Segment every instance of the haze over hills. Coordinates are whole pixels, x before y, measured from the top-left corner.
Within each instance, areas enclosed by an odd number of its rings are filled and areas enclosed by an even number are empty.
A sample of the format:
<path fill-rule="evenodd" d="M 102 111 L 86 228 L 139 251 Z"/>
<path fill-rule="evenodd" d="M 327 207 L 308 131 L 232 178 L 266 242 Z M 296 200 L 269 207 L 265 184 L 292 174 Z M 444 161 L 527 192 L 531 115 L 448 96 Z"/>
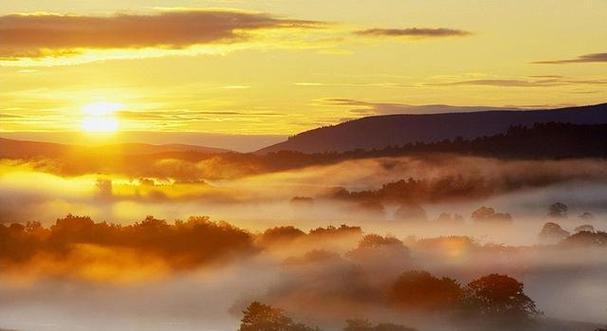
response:
<path fill-rule="evenodd" d="M 156 132 L 146 131 L 119 131 L 111 134 L 111 142 L 103 143 L 104 137 L 98 138 L 83 132 L 73 131 L 45 131 L 41 132 L 17 131 L 1 131 L 0 138 L 16 140 L 44 142 L 63 144 L 67 144 L 71 143 L 92 146 L 103 144 L 140 143 L 155 145 L 181 144 L 188 145 L 203 146 L 245 153 L 255 151 L 273 144 L 281 142 L 288 138 L 288 135 L 255 134 L 227 134 L 191 131 L 184 132 L 160 131 Z"/>
<path fill-rule="evenodd" d="M 28 158 L 51 157 L 60 157 L 70 153 L 83 152 L 94 154 L 100 154 L 105 153 L 127 155 L 141 155 L 176 152 L 191 152 L 213 154 L 229 152 L 230 150 L 202 146 L 181 144 L 172 144 L 158 145 L 139 143 L 127 143 L 91 146 L 64 144 L 44 142 L 17 140 L 0 138 L 0 157 L 9 158 Z"/>
<path fill-rule="evenodd" d="M 458 113 L 424 114 L 410 114 L 373 116 L 345 122 L 340 124 L 310 130 L 296 135 L 283 142 L 261 149 L 256 152 L 262 154 L 281 151 L 295 151 L 307 153 L 341 152 L 359 149 L 380 149 L 389 146 L 399 146 L 417 142 L 428 143 L 460 137 L 470 139 L 498 134 L 506 132 L 509 127 L 517 125 L 530 126 L 536 123 L 545 123 L 550 122 L 580 124 L 607 124 L 607 103 L 595 105 L 541 110 L 496 110 Z"/>

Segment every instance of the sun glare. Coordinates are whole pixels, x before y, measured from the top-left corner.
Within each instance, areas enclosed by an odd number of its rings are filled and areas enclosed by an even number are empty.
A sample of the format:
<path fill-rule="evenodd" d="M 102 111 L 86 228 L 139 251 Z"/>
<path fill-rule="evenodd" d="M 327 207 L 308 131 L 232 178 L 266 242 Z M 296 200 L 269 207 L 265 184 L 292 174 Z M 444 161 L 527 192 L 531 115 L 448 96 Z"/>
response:
<path fill-rule="evenodd" d="M 83 112 L 84 116 L 82 120 L 82 127 L 83 131 L 91 133 L 108 133 L 117 132 L 119 125 L 119 121 L 115 114 L 116 111 L 124 107 L 122 104 L 116 103 L 99 102 L 85 105 L 83 108 Z"/>

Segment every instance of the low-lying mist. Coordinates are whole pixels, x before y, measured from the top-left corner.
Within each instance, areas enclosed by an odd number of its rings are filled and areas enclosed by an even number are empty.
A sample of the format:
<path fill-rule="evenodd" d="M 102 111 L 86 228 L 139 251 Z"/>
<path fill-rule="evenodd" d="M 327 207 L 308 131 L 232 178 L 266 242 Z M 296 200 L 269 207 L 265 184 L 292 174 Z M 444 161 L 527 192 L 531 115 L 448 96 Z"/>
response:
<path fill-rule="evenodd" d="M 329 224 L 337 225 L 343 223 L 363 225 L 370 230 L 388 231 L 400 235 L 425 235 L 470 234 L 476 237 L 504 243 L 533 243 L 536 230 L 544 223 L 548 206 L 556 202 L 566 203 L 569 210 L 568 226 L 572 228 L 582 224 L 601 225 L 607 210 L 607 162 L 599 160 L 521 161 L 442 155 L 422 155 L 413 157 L 366 159 L 230 179 L 193 179 L 188 181 L 174 177 L 128 177 L 123 174 L 95 173 L 72 177 L 64 177 L 50 170 L 42 171 L 31 163 L 9 160 L 0 161 L 0 223 L 36 221 L 47 224 L 69 213 L 120 223 L 131 223 L 145 215 L 168 219 L 185 219 L 191 215 L 207 215 L 215 219 L 226 219 L 235 224 L 258 230 L 273 226 L 289 224 L 308 229 Z M 493 208 L 497 214 L 509 214 L 511 221 L 508 228 L 490 232 L 492 222 L 473 222 L 471 214 L 482 206 Z M 585 212 L 593 214 L 594 218 L 578 218 Z"/>
<path fill-rule="evenodd" d="M 260 233 L 202 217 L 194 217 L 184 221 L 169 222 L 149 217 L 134 224 L 122 225 L 95 222 L 89 218 L 67 215 L 48 228 L 35 223 L 0 227 L 1 246 L 0 253 L 0 320 L 3 326 L 23 330 L 201 330 L 237 330 L 240 312 L 251 302 L 259 301 L 279 307 L 297 319 L 327 330 L 340 330 L 347 319 L 360 318 L 406 325 L 421 330 L 458 330 L 468 322 L 453 318 L 457 307 L 439 281 L 449 276 L 458 287 L 490 275 L 506 275 L 524 284 L 524 292 L 544 314 L 538 316 L 541 326 L 557 318 L 561 329 L 568 330 L 566 320 L 581 321 L 596 325 L 606 323 L 604 311 L 607 307 L 607 232 L 581 230 L 550 244 L 527 246 L 500 245 L 480 242 L 472 237 L 456 236 L 398 238 L 386 233 L 374 234 L 355 226 L 321 227 L 306 231 L 291 226 L 273 227 Z M 416 292 L 402 288 L 412 281 Z"/>
<path fill-rule="evenodd" d="M 470 330 L 475 318 L 459 316 L 467 297 L 455 299 L 442 293 L 467 289 L 476 281 L 493 274 L 506 275 L 524 284 L 524 294 L 536 303 L 541 330 L 592 330 L 607 322 L 607 199 L 607 162 L 603 160 L 535 160 L 523 161 L 447 155 L 421 155 L 408 157 L 364 159 L 276 172 L 256 170 L 254 175 L 206 176 L 200 164 L 179 160 L 157 161 L 150 168 L 164 167 L 161 176 L 134 176 L 126 172 L 91 171 L 71 176 L 38 163 L 14 160 L 0 160 L 0 328 L 23 330 L 237 330 L 244 309 L 254 300 L 280 308 L 295 320 L 325 330 L 342 330 L 348 319 L 368 319 L 375 323 L 394 323 L 421 330 Z M 417 297 L 406 290 L 407 276 L 446 286 L 444 291 L 433 292 L 423 286 Z M 408 303 L 413 297 L 424 302 L 420 307 Z M 443 277 L 453 280 L 458 286 L 449 287 Z"/>

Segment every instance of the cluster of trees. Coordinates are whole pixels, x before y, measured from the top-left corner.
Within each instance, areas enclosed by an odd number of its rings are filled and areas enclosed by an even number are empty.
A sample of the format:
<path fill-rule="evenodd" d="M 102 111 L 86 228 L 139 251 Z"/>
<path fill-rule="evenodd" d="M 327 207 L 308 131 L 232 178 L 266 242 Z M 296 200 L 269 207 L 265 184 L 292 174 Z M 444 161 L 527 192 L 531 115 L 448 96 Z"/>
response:
<path fill-rule="evenodd" d="M 347 237 L 362 237 L 362 228 L 358 226 L 350 226 L 343 224 L 337 227 L 333 226 L 319 227 L 311 230 L 307 233 L 293 226 L 280 226 L 267 229 L 259 236 L 257 240 L 262 246 L 266 246 L 283 243 L 299 239 L 321 240 L 324 239 L 335 239 Z"/>
<path fill-rule="evenodd" d="M 598 231 L 591 225 L 586 224 L 575 227 L 573 234 L 562 228 L 558 223 L 550 222 L 546 222 L 542 228 L 538 236 L 541 242 L 549 244 L 552 243 L 557 243 L 563 246 L 590 246 L 607 247 L 607 232 Z"/>
<path fill-rule="evenodd" d="M 559 202 L 555 202 L 549 206 L 547 216 L 555 220 L 564 219 L 568 218 L 569 214 L 569 207 L 565 203 Z M 578 218 L 581 220 L 589 221 L 594 219 L 594 215 L 590 212 L 586 211 L 578 215 Z"/>
<path fill-rule="evenodd" d="M 550 243 L 557 242 L 566 238 L 570 236 L 570 232 L 562 228 L 558 223 L 552 222 L 546 222 L 542 228 L 538 236 L 541 242 L 546 243 Z"/>
<path fill-rule="evenodd" d="M 442 212 L 436 219 L 435 221 L 439 224 L 450 225 L 459 225 L 464 223 L 465 222 L 464 217 L 458 214 L 454 214 Z"/>
<path fill-rule="evenodd" d="M 488 330 L 497 330 L 499 325 L 522 329 L 527 326 L 533 326 L 533 322 L 540 313 L 532 300 L 525 294 L 523 284 L 515 279 L 506 275 L 492 274 L 474 280 L 466 284 L 462 284 L 452 278 L 435 276 L 425 271 L 410 271 L 399 273 L 404 268 L 415 268 L 408 246 L 419 251 L 428 252 L 435 249 L 441 252 L 467 251 L 494 247 L 479 246 L 469 238 L 455 236 L 413 240 L 405 246 L 403 242 L 393 237 L 370 234 L 364 236 L 357 247 L 342 255 L 322 250 L 313 250 L 302 256 L 287 259 L 285 266 L 295 278 L 289 278 L 289 285 L 275 289 L 265 298 L 270 302 L 279 302 L 296 311 L 301 308 L 299 304 L 291 302 L 289 298 L 299 298 L 307 303 L 353 306 L 359 310 L 370 307 L 393 310 L 407 316 L 436 316 L 452 323 L 462 323 L 462 329 L 466 329 L 466 321 L 473 321 Z M 389 328 L 385 322 L 377 325 L 366 324 L 359 330 L 402 330 L 397 328 Z M 306 307 L 304 315 L 314 314 L 316 308 Z"/>
<path fill-rule="evenodd" d="M 402 241 L 396 238 L 388 236 L 384 237 L 376 234 L 367 234 L 360 241 L 357 247 L 346 253 L 346 256 L 355 262 L 361 263 L 366 263 L 368 266 L 373 265 L 379 270 L 392 266 L 397 268 L 408 261 L 410 257 L 410 251 L 408 247 L 404 245 Z"/>
<path fill-rule="evenodd" d="M 462 289 L 457 281 L 448 277 L 438 278 L 425 271 L 409 271 L 400 275 L 390 290 L 390 298 L 393 303 L 402 308 L 417 310 L 425 310 L 432 311 L 450 309 L 456 306 L 462 298 L 463 294 Z"/>
<path fill-rule="evenodd" d="M 496 211 L 494 208 L 482 206 L 471 213 L 470 218 L 472 221 L 480 224 L 508 224 L 512 222 L 512 216 L 508 213 Z M 423 222 L 428 221 L 428 216 L 425 210 L 417 203 L 406 202 L 400 204 L 394 215 L 395 220 L 409 222 Z M 357 209 L 381 217 L 385 216 L 385 210 L 382 202 L 371 200 L 365 200 L 357 205 Z M 466 222 L 464 217 L 456 213 L 455 214 L 443 212 L 433 220 L 438 224 L 447 225 L 460 225 Z"/>
<path fill-rule="evenodd" d="M 561 202 L 556 202 L 549 206 L 547 216 L 552 220 L 544 224 L 538 236 L 541 242 L 549 244 L 554 243 L 558 243 L 564 246 L 607 246 L 607 233 L 602 231 L 597 231 L 592 224 L 583 224 L 575 227 L 572 233 L 566 230 L 557 222 L 566 219 L 568 216 L 569 207 L 565 204 Z M 584 212 L 577 217 L 581 220 L 586 221 L 594 220 L 594 215 L 589 212 Z"/>
<path fill-rule="evenodd" d="M 163 258 L 168 264 L 177 269 L 191 268 L 207 263 L 223 260 L 232 256 L 255 253 L 258 249 L 254 244 L 254 236 L 246 231 L 224 222 L 213 222 L 207 217 L 191 217 L 186 221 L 175 221 L 173 225 L 150 216 L 139 222 L 125 226 L 103 222 L 96 223 L 89 217 L 74 216 L 70 214 L 58 220 L 47 229 L 37 222 L 30 222 L 25 225 L 16 223 L 8 226 L 0 224 L 0 261 L 5 260 L 16 262 L 24 262 L 39 253 L 61 256 L 69 253 L 75 244 L 90 244 L 111 247 L 121 247 L 134 249 Z"/>
<path fill-rule="evenodd" d="M 492 208 L 483 206 L 474 211 L 471 215 L 471 219 L 477 222 L 486 222 L 505 223 L 509 223 L 513 220 L 509 213 L 503 213 L 497 212 Z"/>
<path fill-rule="evenodd" d="M 271 245 L 284 243 L 296 239 L 305 239 L 311 243 L 321 240 L 337 240 L 341 238 L 359 238 L 363 236 L 361 227 L 347 225 L 320 227 L 311 230 L 307 233 L 292 226 L 270 228 L 260 235 L 252 233 L 223 221 L 215 222 L 206 217 L 190 217 L 185 221 L 177 220 L 171 223 L 149 216 L 141 221 L 128 225 L 113 224 L 106 222 L 96 222 L 87 216 L 76 216 L 69 214 L 64 217 L 56 220 L 54 224 L 48 227 L 42 226 L 40 222 L 16 223 L 8 225 L 0 223 L 0 266 L 4 263 L 25 263 L 41 253 L 61 259 L 71 253 L 75 246 L 82 244 L 113 248 L 127 248 L 160 258 L 174 269 L 188 269 L 211 263 L 228 261 L 232 258 L 254 254 Z"/>
<path fill-rule="evenodd" d="M 438 278 L 425 271 L 408 271 L 400 275 L 393 284 L 390 290 L 389 299 L 396 309 L 426 313 L 443 313 L 453 318 L 454 323 L 465 321 L 480 321 L 488 326 L 503 326 L 523 328 L 532 324 L 535 318 L 541 315 L 534 302 L 524 292 L 524 285 L 515 279 L 506 275 L 492 274 L 474 280 L 465 286 L 461 286 L 456 280 L 446 277 Z M 239 331 L 311 331 L 320 329 L 295 322 L 285 315 L 284 311 L 258 302 L 252 302 L 244 312 Z M 347 320 L 343 331 L 414 331 L 415 329 L 401 325 L 389 323 L 374 324 L 364 319 Z"/>
<path fill-rule="evenodd" d="M 280 309 L 255 301 L 250 304 L 243 313 L 243 315 L 239 329 L 239 331 L 319 331 L 319 329 L 310 327 L 304 324 L 295 322 Z"/>
<path fill-rule="evenodd" d="M 476 198 L 487 196 L 494 192 L 496 189 L 482 178 L 478 177 L 446 176 L 435 180 L 408 178 L 385 184 L 377 190 L 354 191 L 349 191 L 343 188 L 338 189 L 329 197 L 335 199 L 359 201 L 383 201 L 409 203 L 430 202 L 442 201 L 451 199 Z"/>
<path fill-rule="evenodd" d="M 407 221 L 422 221 L 427 220 L 427 215 L 419 203 L 442 201 L 451 199 L 474 198 L 489 196 L 500 189 L 509 190 L 518 186 L 514 184 L 510 187 L 497 188 L 481 178 L 466 178 L 459 177 L 444 177 L 437 180 L 416 179 L 410 178 L 388 183 L 375 190 L 349 191 L 343 188 L 338 188 L 328 196 L 334 199 L 357 202 L 357 209 L 380 215 L 385 213 L 384 203 L 399 203 L 400 206 L 395 215 L 395 219 Z M 509 213 L 498 212 L 493 208 L 483 206 L 472 212 L 470 218 L 474 221 L 485 223 L 508 223 L 512 221 L 512 217 Z M 560 202 L 556 202 L 549 207 L 548 216 L 552 218 L 567 218 L 568 206 Z M 464 222 L 461 215 L 444 213 L 437 217 L 438 222 L 455 224 Z M 586 212 L 578 216 L 583 219 L 588 220 L 593 218 L 592 213 Z"/>
<path fill-rule="evenodd" d="M 516 322 L 526 322 L 540 314 L 534 303 L 523 291 L 524 285 L 513 278 L 505 275 L 491 274 L 472 281 L 465 286 L 461 286 L 456 280 L 446 277 L 438 278 L 425 271 L 410 271 L 402 274 L 393 285 L 391 291 L 391 301 L 397 305 L 409 309 L 432 311 L 450 311 L 464 313 L 470 315 L 477 315 L 492 320 Z"/>
<path fill-rule="evenodd" d="M 302 323 L 294 322 L 292 318 L 288 317 L 283 310 L 255 301 L 254 301 L 243 311 L 243 315 L 238 331 L 320 331 L 319 327 L 312 327 Z M 366 319 L 352 319 L 346 321 L 346 325 L 343 330 L 346 331 L 416 331 L 416 329 L 397 324 L 389 323 L 381 323 L 374 325 Z"/>
<path fill-rule="evenodd" d="M 559 244 L 563 246 L 567 246 L 572 247 L 572 246 L 583 247 L 592 247 L 590 246 L 599 247 L 607 247 L 607 232 L 599 231 L 594 232 L 586 231 L 580 231 L 562 240 Z"/>
<path fill-rule="evenodd" d="M 390 323 L 379 323 L 375 325 L 366 319 L 351 319 L 346 321 L 346 325 L 343 331 L 416 331 L 416 329 L 406 326 L 398 324 Z"/>

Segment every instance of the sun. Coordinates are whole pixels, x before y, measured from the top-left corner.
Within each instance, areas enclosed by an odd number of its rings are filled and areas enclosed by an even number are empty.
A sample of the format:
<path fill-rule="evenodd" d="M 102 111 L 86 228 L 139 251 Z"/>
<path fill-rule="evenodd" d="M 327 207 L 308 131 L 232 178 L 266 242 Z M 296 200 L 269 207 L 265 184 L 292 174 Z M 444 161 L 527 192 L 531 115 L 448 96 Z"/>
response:
<path fill-rule="evenodd" d="M 82 130 L 89 133 L 113 133 L 117 131 L 119 127 L 119 121 L 114 112 L 123 108 L 123 105 L 118 103 L 97 102 L 85 105 L 83 108 Z"/>

